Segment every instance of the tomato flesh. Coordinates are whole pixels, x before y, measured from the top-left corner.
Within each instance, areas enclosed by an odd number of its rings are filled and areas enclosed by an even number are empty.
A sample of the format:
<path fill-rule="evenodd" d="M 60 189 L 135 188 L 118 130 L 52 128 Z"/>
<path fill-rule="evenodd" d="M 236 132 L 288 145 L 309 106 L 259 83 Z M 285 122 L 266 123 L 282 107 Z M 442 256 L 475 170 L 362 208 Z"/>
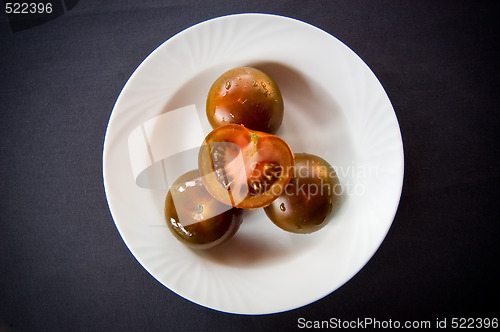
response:
<path fill-rule="evenodd" d="M 241 125 L 228 124 L 217 128 L 207 135 L 200 149 L 198 159 L 200 173 L 204 184 L 208 192 L 218 200 L 224 203 L 238 208 L 251 209 L 267 206 L 282 193 L 292 176 L 294 163 L 292 151 L 286 142 L 279 137 L 271 134 L 251 130 Z"/>
<path fill-rule="evenodd" d="M 295 162 L 294 175 L 282 194 L 268 206 L 264 208 L 265 212 L 269 219 L 279 227 L 289 232 L 305 234 L 314 232 L 322 228 L 327 225 L 331 218 L 332 211 L 334 211 L 340 200 L 342 190 L 339 180 L 333 167 L 325 160 L 315 155 L 303 153 L 297 153 L 295 156 Z"/>
<path fill-rule="evenodd" d="M 198 170 L 192 170 L 179 177 L 171 186 L 165 200 L 165 217 L 169 228 L 177 239 L 189 247 L 196 249 L 208 249 L 219 245 L 227 241 L 236 233 L 242 221 L 242 210 L 224 204 L 214 199 L 205 188 L 201 180 Z"/>
<path fill-rule="evenodd" d="M 207 117 L 212 127 L 216 128 L 222 125 L 229 124 L 241 124 L 251 129 L 264 132 L 275 133 L 281 125 L 283 119 L 284 107 L 282 96 L 278 86 L 274 80 L 267 74 L 257 69 L 249 67 L 239 67 L 230 70 L 221 75 L 213 84 L 210 89 L 207 98 L 206 109 Z"/>

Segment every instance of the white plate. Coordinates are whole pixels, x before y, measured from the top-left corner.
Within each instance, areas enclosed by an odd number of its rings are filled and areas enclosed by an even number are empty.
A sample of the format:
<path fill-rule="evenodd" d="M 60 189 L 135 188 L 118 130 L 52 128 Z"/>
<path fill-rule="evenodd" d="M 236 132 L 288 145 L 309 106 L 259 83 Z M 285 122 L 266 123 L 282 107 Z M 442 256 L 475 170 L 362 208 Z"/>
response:
<path fill-rule="evenodd" d="M 371 70 L 355 53 L 331 35 L 311 25 L 286 17 L 258 14 L 242 14 L 217 18 L 193 26 L 172 37 L 150 54 L 128 80 L 115 105 L 108 124 L 103 153 L 103 176 L 108 203 L 117 228 L 130 251 L 148 272 L 161 283 L 177 294 L 197 304 L 221 311 L 242 314 L 265 314 L 286 311 L 311 303 L 333 292 L 356 274 L 376 252 L 391 226 L 400 198 L 403 179 L 403 148 L 398 122 L 388 96 Z M 163 216 L 164 190 L 150 190 L 138 187 L 135 183 L 130 164 L 127 139 L 131 131 L 142 123 L 167 111 L 193 104 L 204 115 L 206 95 L 213 81 L 227 69 L 243 65 L 261 68 L 272 76 L 280 87 L 285 102 L 285 118 L 278 134 L 288 142 L 294 152 L 308 152 L 321 156 L 334 166 L 344 187 L 344 201 L 328 225 L 318 232 L 310 235 L 289 234 L 279 229 L 268 220 L 262 210 L 251 211 L 246 217 L 239 231 L 232 240 L 210 252 L 193 251 L 185 247 L 174 238 L 167 228 Z M 203 136 L 210 130 L 207 120 L 202 116 Z"/>

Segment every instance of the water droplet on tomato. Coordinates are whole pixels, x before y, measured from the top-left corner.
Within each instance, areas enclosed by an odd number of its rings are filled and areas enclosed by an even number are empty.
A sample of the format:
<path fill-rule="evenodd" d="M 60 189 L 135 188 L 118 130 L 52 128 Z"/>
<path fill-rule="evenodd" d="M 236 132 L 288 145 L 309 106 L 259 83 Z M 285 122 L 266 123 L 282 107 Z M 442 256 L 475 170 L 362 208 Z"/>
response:
<path fill-rule="evenodd" d="M 204 209 L 204 205 L 203 204 L 199 204 L 195 206 L 195 211 L 198 215 L 199 214 L 203 213 Z"/>

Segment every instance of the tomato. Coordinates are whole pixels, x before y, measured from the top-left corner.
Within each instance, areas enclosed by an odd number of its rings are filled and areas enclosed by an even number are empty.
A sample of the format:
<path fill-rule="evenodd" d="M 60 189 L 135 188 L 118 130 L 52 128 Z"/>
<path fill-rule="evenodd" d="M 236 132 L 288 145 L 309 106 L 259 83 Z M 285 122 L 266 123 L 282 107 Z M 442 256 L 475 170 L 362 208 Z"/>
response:
<path fill-rule="evenodd" d="M 284 108 L 282 96 L 277 84 L 269 75 L 257 69 L 248 67 L 239 67 L 230 70 L 221 75 L 213 84 L 210 89 L 208 94 L 206 106 L 206 114 L 213 129 L 225 124 L 242 124 L 248 128 L 259 131 L 271 133 L 276 133 L 283 120 Z"/>
<path fill-rule="evenodd" d="M 312 233 L 324 227 L 329 222 L 331 213 L 336 207 L 340 200 L 342 189 L 335 171 L 329 163 L 320 157 L 311 154 L 299 153 L 295 155 L 295 164 L 293 177 L 281 195 L 268 206 L 264 208 L 266 214 L 276 225 L 284 230 L 295 233 Z"/>
<path fill-rule="evenodd" d="M 166 197 L 165 204 L 165 217 L 168 225 L 175 237 L 189 247 L 196 249 L 207 249 L 217 246 L 231 238 L 239 228 L 242 221 L 242 210 L 226 205 L 214 199 L 206 190 L 200 178 L 198 170 L 193 170 L 182 175 L 173 183 Z"/>
<path fill-rule="evenodd" d="M 278 136 L 267 133 L 251 130 L 241 125 L 229 124 L 217 128 L 208 134 L 200 148 L 198 159 L 199 170 L 208 192 L 221 202 L 238 208 L 251 209 L 263 207 L 269 204 L 282 193 L 292 176 L 294 160 L 292 151 L 286 142 Z"/>

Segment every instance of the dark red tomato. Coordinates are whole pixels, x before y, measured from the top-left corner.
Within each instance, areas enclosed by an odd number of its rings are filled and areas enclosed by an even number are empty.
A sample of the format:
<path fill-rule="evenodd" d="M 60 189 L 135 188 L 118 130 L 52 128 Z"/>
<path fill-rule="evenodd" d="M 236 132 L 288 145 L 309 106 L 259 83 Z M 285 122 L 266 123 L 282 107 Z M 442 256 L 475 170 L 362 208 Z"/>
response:
<path fill-rule="evenodd" d="M 198 170 L 193 170 L 179 177 L 172 185 L 167 195 L 165 202 L 165 217 L 168 225 L 175 237 L 189 247 L 197 249 L 207 249 L 217 246 L 231 238 L 239 228 L 242 221 L 242 210 L 226 205 L 214 199 L 207 191 L 202 183 Z"/>
<path fill-rule="evenodd" d="M 236 207 L 246 209 L 251 209 L 263 207 L 269 204 L 282 193 L 292 176 L 293 172 L 293 154 L 287 143 L 279 137 L 271 134 L 251 130 L 241 125 L 228 124 L 217 128 L 208 134 L 200 149 L 198 162 L 199 170 L 205 186 L 210 194 L 223 203 Z"/>
<path fill-rule="evenodd" d="M 277 84 L 269 75 L 257 69 L 248 67 L 239 67 L 230 70 L 221 75 L 213 84 L 209 91 L 207 100 L 206 111 L 208 119 L 212 127 L 216 128 L 222 125 L 229 124 L 242 124 L 248 128 L 259 131 L 270 133 L 275 133 L 281 125 L 283 119 L 284 109 L 282 96 Z"/>
<path fill-rule="evenodd" d="M 323 159 L 314 155 L 303 153 L 299 153 L 295 155 L 295 162 L 294 175 L 282 194 L 268 206 L 264 209 L 266 214 L 276 225 L 284 230 L 289 232 L 306 234 L 314 232 L 322 228 L 329 222 L 331 213 L 338 204 L 341 192 L 341 187 L 335 171 L 331 165 Z"/>

